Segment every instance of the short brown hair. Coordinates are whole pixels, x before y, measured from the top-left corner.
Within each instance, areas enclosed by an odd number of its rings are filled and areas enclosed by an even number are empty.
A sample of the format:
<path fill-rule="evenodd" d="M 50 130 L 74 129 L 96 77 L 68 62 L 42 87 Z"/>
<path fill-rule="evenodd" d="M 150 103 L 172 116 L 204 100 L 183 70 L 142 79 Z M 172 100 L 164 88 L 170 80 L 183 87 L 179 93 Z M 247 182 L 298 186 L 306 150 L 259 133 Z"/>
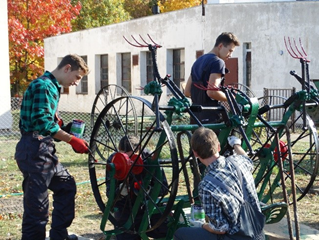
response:
<path fill-rule="evenodd" d="M 230 44 L 233 43 L 234 43 L 236 47 L 237 46 L 241 45 L 240 44 L 240 43 L 237 37 L 231 32 L 224 32 L 222 33 L 218 36 L 216 40 L 214 48 L 215 47 L 217 47 L 221 42 L 225 48 L 226 47 Z"/>
<path fill-rule="evenodd" d="M 79 56 L 75 54 L 70 54 L 63 57 L 63 59 L 61 61 L 58 66 L 58 69 L 60 69 L 66 65 L 69 64 L 71 65 L 71 71 L 79 70 L 79 69 L 83 70 L 83 71 L 86 76 L 89 72 L 89 69 L 85 61 Z"/>
<path fill-rule="evenodd" d="M 127 152 L 136 150 L 139 144 L 139 138 L 133 135 L 128 135 L 130 136 L 125 136 L 120 139 L 119 146 L 118 146 L 120 151 Z"/>
<path fill-rule="evenodd" d="M 199 127 L 201 128 L 196 129 L 193 134 L 191 140 L 191 145 L 193 150 L 197 153 L 200 158 L 205 159 L 206 159 L 218 153 L 219 149 L 219 141 L 214 131 L 210 129 L 203 127 Z"/>

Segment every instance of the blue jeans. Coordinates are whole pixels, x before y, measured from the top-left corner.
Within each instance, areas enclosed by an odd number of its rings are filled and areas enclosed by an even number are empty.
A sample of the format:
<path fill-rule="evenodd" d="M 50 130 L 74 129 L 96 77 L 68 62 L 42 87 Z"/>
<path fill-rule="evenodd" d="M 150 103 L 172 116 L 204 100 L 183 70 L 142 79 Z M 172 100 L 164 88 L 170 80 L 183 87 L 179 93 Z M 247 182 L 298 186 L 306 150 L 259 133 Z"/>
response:
<path fill-rule="evenodd" d="M 220 235 L 214 234 L 209 232 L 203 228 L 193 227 L 184 227 L 177 229 L 175 233 L 174 234 L 174 240 L 192 240 L 197 239 L 214 240 L 218 240 L 222 239 L 227 240 L 230 238 L 223 238 L 225 237 L 224 235 Z"/>
<path fill-rule="evenodd" d="M 177 229 L 174 235 L 174 240 L 192 240 L 196 239 L 211 240 L 233 240 L 240 239 L 235 235 L 237 234 L 232 235 L 224 234 L 214 234 L 209 232 L 203 228 L 193 227 L 183 227 L 178 229 Z M 264 233 L 262 232 L 256 239 L 264 240 Z"/>

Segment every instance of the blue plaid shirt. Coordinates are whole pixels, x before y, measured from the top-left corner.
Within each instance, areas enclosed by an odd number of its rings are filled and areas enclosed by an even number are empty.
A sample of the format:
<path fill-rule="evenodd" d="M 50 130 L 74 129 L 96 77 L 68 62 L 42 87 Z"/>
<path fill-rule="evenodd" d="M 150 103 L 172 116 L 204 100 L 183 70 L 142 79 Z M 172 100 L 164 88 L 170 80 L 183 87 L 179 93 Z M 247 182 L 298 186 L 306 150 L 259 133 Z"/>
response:
<path fill-rule="evenodd" d="M 60 128 L 54 119 L 58 104 L 60 95 L 60 91 L 61 87 L 57 80 L 50 72 L 46 71 L 42 76 L 32 81 L 28 87 L 24 94 L 23 99 L 21 106 L 20 117 L 20 127 L 22 131 L 29 132 L 38 131 L 40 135 L 48 136 L 49 135 L 53 136 Z"/>
<path fill-rule="evenodd" d="M 199 183 L 198 190 L 199 196 L 206 215 L 216 231 L 222 231 L 230 234 L 234 234 L 239 231 L 240 227 L 239 217 L 240 209 L 240 203 L 237 198 L 214 184 L 208 180 L 204 179 Z M 242 196 L 240 182 L 239 182 L 236 169 L 226 157 L 220 156 L 219 158 L 208 166 L 205 171 L 205 175 L 210 174 L 237 192 Z M 246 187 L 248 195 L 248 200 L 252 205 L 257 207 L 260 210 L 259 202 L 255 188 L 254 180 L 251 171 L 253 166 L 251 160 L 247 157 L 239 155 L 231 156 L 239 166 L 243 174 L 243 181 Z"/>

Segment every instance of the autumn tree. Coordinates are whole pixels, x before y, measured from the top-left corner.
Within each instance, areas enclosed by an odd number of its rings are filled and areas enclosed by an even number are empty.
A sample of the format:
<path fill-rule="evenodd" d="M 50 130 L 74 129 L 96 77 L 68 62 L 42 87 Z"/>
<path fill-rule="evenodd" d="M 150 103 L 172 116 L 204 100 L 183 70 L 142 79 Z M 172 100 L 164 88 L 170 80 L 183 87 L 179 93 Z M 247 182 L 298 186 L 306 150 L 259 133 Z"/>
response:
<path fill-rule="evenodd" d="M 44 38 L 66 33 L 71 31 L 71 20 L 75 18 L 79 13 L 81 6 L 79 2 L 74 2 L 71 5 L 71 0 L 8 0 L 8 18 L 9 40 L 10 71 L 11 91 L 12 96 L 21 94 L 25 89 L 29 82 L 43 73 L 44 67 L 44 49 L 43 42 Z"/>
<path fill-rule="evenodd" d="M 142 0 L 127 0 L 125 1 L 124 2 L 124 9 L 129 13 L 132 18 L 139 18 L 147 16 L 152 15 L 152 7 L 158 2 L 153 0 L 148 1 Z"/>
<path fill-rule="evenodd" d="M 160 11 L 163 12 L 167 12 L 174 11 L 178 10 L 192 7 L 201 5 L 202 3 L 206 4 L 207 2 L 207 0 L 168 0 L 159 0 L 158 3 L 159 8 L 160 6 Z"/>
<path fill-rule="evenodd" d="M 73 31 L 75 31 L 87 29 L 117 23 L 129 20 L 131 17 L 129 13 L 125 10 L 123 5 L 125 1 L 123 0 L 80 0 L 82 7 L 80 13 L 78 17 L 72 21 L 72 27 Z M 71 0 L 76 2 L 78 0 Z"/>
<path fill-rule="evenodd" d="M 203 0 L 151 0 L 147 1 L 143 0 L 8 0 L 8 6 L 9 49 L 10 61 L 10 76 L 12 95 L 21 94 L 31 80 L 43 73 L 44 61 L 44 56 L 43 39 L 49 37 L 69 32 L 107 25 L 121 22 L 136 18 L 147 16 L 152 14 L 152 7 L 157 4 L 160 8 L 161 12 L 167 12 L 200 5 Z"/>
<path fill-rule="evenodd" d="M 124 9 L 130 14 L 132 18 L 138 18 L 154 14 L 153 9 L 154 6 L 157 5 L 162 13 L 167 12 L 188 8 L 201 5 L 202 3 L 205 4 L 207 3 L 207 0 L 151 0 L 147 1 L 143 0 L 125 0 L 124 3 Z"/>
<path fill-rule="evenodd" d="M 167 12 L 200 5 L 202 2 L 202 0 L 144 0 L 80 0 L 82 8 L 78 17 L 72 21 L 72 27 L 73 31 L 75 31 L 98 27 L 121 22 L 129 20 L 143 17 L 148 16 L 153 14 L 153 7 L 156 5 L 160 7 L 161 12 Z M 206 3 L 206 0 L 203 2 Z M 78 0 L 71 0 L 76 1 Z"/>

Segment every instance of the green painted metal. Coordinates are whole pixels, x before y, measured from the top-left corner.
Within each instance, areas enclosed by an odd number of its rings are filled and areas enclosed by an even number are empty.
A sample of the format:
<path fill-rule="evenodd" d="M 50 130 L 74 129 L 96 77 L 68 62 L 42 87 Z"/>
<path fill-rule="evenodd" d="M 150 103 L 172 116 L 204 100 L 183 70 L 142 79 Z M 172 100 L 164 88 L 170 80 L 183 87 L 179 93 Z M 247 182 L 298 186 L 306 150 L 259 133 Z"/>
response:
<path fill-rule="evenodd" d="M 269 224 L 273 224 L 279 222 L 286 214 L 288 207 L 288 205 L 284 202 L 278 202 L 280 203 L 275 203 L 271 205 L 262 205 L 261 208 L 263 213 L 266 217 L 266 223 Z"/>
<path fill-rule="evenodd" d="M 222 146 L 226 145 L 228 137 L 232 129 L 237 128 L 240 126 L 244 127 L 248 139 L 250 140 L 254 129 L 257 128 L 266 127 L 264 123 L 256 122 L 259 107 L 257 99 L 252 98 L 249 107 L 245 102 L 245 108 L 243 108 L 246 113 L 246 117 L 235 115 L 230 115 L 230 124 L 226 125 L 225 123 L 213 124 L 204 124 L 203 126 L 212 129 L 220 129 L 219 139 Z M 280 178 L 279 174 L 277 174 L 276 179 L 267 195 L 263 196 L 268 181 L 272 172 L 267 170 L 275 164 L 275 162 L 272 154 L 277 144 L 273 141 L 268 149 L 264 148 L 259 152 L 261 165 L 260 169 L 256 176 L 255 180 L 257 181 L 263 177 L 264 179 L 263 184 L 258 195 L 262 202 L 268 202 L 273 191 L 279 186 Z M 153 213 L 160 211 L 155 208 L 155 203 L 160 191 L 160 185 L 155 183 L 149 196 L 152 200 L 147 203 L 147 210 L 144 214 L 138 232 L 143 240 L 149 239 L 146 234 L 149 220 Z M 132 226 L 132 220 L 130 219 L 125 223 L 121 230 L 117 229 L 109 231 L 104 230 L 109 213 L 109 206 L 113 203 L 115 191 L 112 187 L 114 184 L 114 177 L 111 183 L 111 195 L 108 200 L 101 224 L 101 229 L 105 234 L 107 236 L 112 236 L 121 233 Z M 170 229 L 166 239 L 169 239 L 176 228 L 181 227 L 178 223 L 177 217 L 185 215 L 183 208 L 185 204 L 183 200 L 181 200 L 172 208 L 175 209 L 174 214 L 169 223 Z M 267 207 L 268 220 L 272 215 L 272 219 L 269 222 L 279 221 L 285 214 L 285 209 L 287 209 L 287 205 L 280 205 L 276 204 Z M 184 104 L 180 104 L 181 102 L 175 99 L 169 103 L 175 110 L 166 110 L 166 119 L 169 124 L 171 124 L 173 119 L 174 114 L 179 115 L 183 113 Z M 273 127 L 279 127 L 285 124 L 296 109 L 292 105 L 290 107 L 283 117 L 282 122 L 268 122 L 269 125 Z M 193 131 L 199 127 L 196 125 L 170 125 L 170 129 L 174 132 L 187 131 Z M 144 179 L 145 189 L 150 181 L 151 175 L 155 175 L 160 179 L 162 178 L 160 168 L 154 168 L 150 167 L 150 173 Z M 141 188 L 132 210 L 132 216 L 136 216 L 138 208 L 142 203 L 144 193 Z M 158 164 L 158 159 L 160 151 L 157 151 L 148 164 Z M 163 131 L 157 144 L 161 150 L 161 146 L 166 139 L 165 131 Z M 280 208 L 280 213 L 275 217 L 268 212 L 273 211 Z M 243 142 L 243 147 L 247 150 L 247 143 Z M 268 171 L 266 178 L 263 174 Z M 299 96 L 305 97 L 304 93 Z M 243 101 L 244 97 L 239 100 Z"/>
<path fill-rule="evenodd" d="M 189 195 L 179 195 L 175 196 L 173 190 L 174 204 L 168 204 L 172 202 L 172 198 L 169 197 L 161 201 L 162 205 L 158 205 L 161 184 L 158 181 L 153 184 L 145 202 L 145 190 L 150 184 L 153 176 L 159 179 L 164 179 L 160 170 L 160 161 L 159 157 L 162 149 L 166 142 L 170 143 L 170 152 L 173 156 L 177 155 L 174 137 L 169 132 L 173 133 L 187 131 L 193 131 L 201 126 L 220 131 L 218 137 L 222 148 L 222 152 L 226 151 L 227 143 L 227 137 L 239 129 L 239 132 L 244 135 L 244 140 L 241 146 L 254 157 L 258 157 L 258 162 L 259 166 L 254 174 L 255 178 L 255 184 L 258 185 L 258 196 L 261 202 L 261 208 L 267 219 L 267 223 L 276 223 L 285 216 L 288 206 L 288 202 L 271 204 L 271 199 L 276 189 L 282 185 L 282 172 L 278 171 L 277 164 L 274 154 L 279 144 L 275 136 L 279 135 L 279 138 L 285 134 L 284 128 L 293 114 L 297 111 L 304 112 L 304 107 L 311 102 L 317 102 L 319 95 L 317 89 L 303 90 L 296 93 L 293 99 L 288 99 L 282 107 L 286 109 L 281 121 L 266 121 L 259 113 L 260 108 L 257 98 L 250 98 L 243 93 L 237 90 L 233 92 L 230 88 L 222 88 L 223 91 L 229 91 L 230 94 L 235 94 L 235 101 L 231 104 L 236 104 L 237 108 L 230 110 L 227 114 L 228 120 L 222 123 L 210 124 L 189 124 L 183 125 L 175 124 L 174 120 L 187 113 L 192 114 L 190 110 L 190 104 L 187 98 L 177 90 L 173 82 L 166 77 L 165 79 L 160 78 L 156 69 L 156 80 L 150 83 L 144 88 L 144 92 L 155 96 L 152 105 L 152 110 L 156 113 L 155 117 L 139 116 L 135 119 L 150 121 L 159 120 L 157 115 L 160 110 L 165 110 L 165 123 L 160 127 L 157 122 L 155 126 L 156 130 L 161 132 L 156 148 L 157 150 L 148 160 L 147 166 L 148 170 L 143 180 L 143 187 L 139 191 L 131 212 L 132 217 L 119 229 L 106 231 L 105 226 L 111 213 L 111 207 L 114 203 L 115 199 L 115 180 L 112 176 L 110 195 L 107 202 L 101 224 L 101 229 L 108 239 L 112 236 L 119 234 L 130 229 L 141 205 L 143 205 L 145 210 L 137 232 L 143 240 L 149 239 L 147 233 L 151 216 L 156 213 L 163 213 L 167 217 L 169 229 L 165 239 L 172 239 L 174 231 L 181 226 L 190 226 L 183 208 L 190 207 Z M 168 102 L 168 106 L 160 108 L 158 104 L 162 91 L 160 86 L 164 83 L 174 95 Z M 258 129 L 265 129 L 269 130 L 269 135 L 259 148 L 253 148 L 251 145 Z M 115 167 L 111 164 L 110 174 L 114 177 L 115 171 Z M 127 118 L 126 123 L 134 124 L 134 120 Z M 178 164 L 172 166 L 182 172 Z M 155 58 L 155 51 L 151 51 Z M 289 152 L 292 146 L 288 145 Z M 178 175 L 174 181 L 179 180 Z M 196 193 L 196 186 L 193 192 Z M 168 127 L 170 131 L 165 131 Z M 188 153 L 190 158 L 192 153 Z"/>
<path fill-rule="evenodd" d="M 244 127 L 248 139 L 250 140 L 254 129 L 259 128 L 266 127 L 264 123 L 256 121 L 259 107 L 257 100 L 258 99 L 252 98 L 249 107 L 245 102 L 245 108 L 243 108 L 246 113 L 246 117 L 235 115 L 230 115 L 230 124 L 226 125 L 225 123 L 213 124 L 204 124 L 203 126 L 212 129 L 220 129 L 219 139 L 222 146 L 226 145 L 228 137 L 232 129 L 237 128 L 240 126 Z M 269 148 L 264 148 L 260 150 L 259 154 L 261 166 L 256 176 L 255 180 L 258 181 L 262 178 L 264 179 L 258 195 L 262 202 L 268 202 L 274 190 L 279 186 L 280 178 L 279 172 L 270 189 L 266 195 L 264 195 L 268 180 L 273 172 L 269 171 L 275 163 L 273 153 L 277 143 L 273 141 Z M 160 185 L 155 183 L 149 196 L 152 200 L 147 203 L 147 211 L 144 213 L 141 224 L 139 227 L 138 232 L 143 240 L 149 239 L 147 235 L 146 236 L 150 216 L 159 210 L 155 208 L 155 203 L 160 191 Z M 126 222 L 121 230 L 117 229 L 109 231 L 104 230 L 106 222 L 108 217 L 110 208 L 108 207 L 113 203 L 114 197 L 114 190 L 111 186 L 111 196 L 108 201 L 103 217 L 101 225 L 101 229 L 105 234 L 107 236 L 112 236 L 121 233 L 132 226 L 132 220 L 130 219 Z M 269 224 L 280 220 L 285 215 L 287 207 L 287 204 L 275 204 L 264 208 Z M 172 234 L 176 228 L 180 227 L 177 218 L 184 215 L 183 208 L 185 204 L 183 200 L 181 200 L 172 208 L 175 209 L 174 214 L 169 223 L 170 229 L 166 239 L 171 239 Z M 173 119 L 174 114 L 180 115 L 183 114 L 184 109 L 184 104 L 180 104 L 181 102 L 175 99 L 169 103 L 175 110 L 166 110 L 166 119 L 169 124 L 171 124 Z M 296 104 L 290 106 L 283 117 L 282 121 L 272 122 L 268 122 L 269 125 L 277 128 L 284 125 L 297 108 Z M 198 125 L 169 125 L 172 132 L 189 131 L 193 131 L 198 128 Z M 152 174 L 156 175 L 160 180 L 162 176 L 158 168 L 150 168 L 150 174 L 144 178 L 144 188 L 147 188 Z M 142 203 L 144 193 L 141 188 L 132 210 L 132 216 L 136 216 L 138 208 Z M 161 146 L 166 139 L 165 131 L 163 131 L 157 144 L 161 150 Z M 150 161 L 149 164 L 158 164 L 159 150 Z M 307 96 L 304 94 L 299 94 L 302 101 Z M 243 142 L 243 147 L 247 150 L 247 143 Z M 275 208 L 280 214 L 274 215 Z M 114 185 L 114 180 L 113 179 L 110 186 Z M 188 225 L 187 220 L 184 225 Z M 267 172 L 266 177 L 263 175 Z M 242 97 L 240 101 L 244 101 Z"/>

